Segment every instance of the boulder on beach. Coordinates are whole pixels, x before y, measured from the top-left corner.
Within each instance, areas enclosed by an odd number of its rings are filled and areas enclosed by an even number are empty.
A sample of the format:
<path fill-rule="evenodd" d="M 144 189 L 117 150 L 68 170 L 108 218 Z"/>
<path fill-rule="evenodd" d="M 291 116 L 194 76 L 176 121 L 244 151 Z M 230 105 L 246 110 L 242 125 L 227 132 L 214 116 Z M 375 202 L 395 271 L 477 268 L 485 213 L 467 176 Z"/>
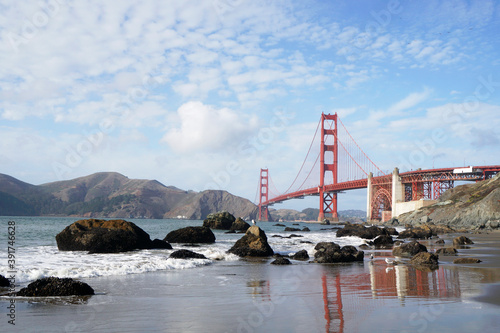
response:
<path fill-rule="evenodd" d="M 451 247 L 447 248 L 441 248 L 437 250 L 436 249 L 436 254 L 441 255 L 448 256 L 455 255 L 457 254 L 457 250 L 455 248 Z"/>
<path fill-rule="evenodd" d="M 203 223 L 203 226 L 208 228 L 215 229 L 230 230 L 233 223 L 236 219 L 233 215 L 226 211 L 222 211 L 224 212 L 220 212 L 209 214 Z"/>
<path fill-rule="evenodd" d="M 459 236 L 453 239 L 453 245 L 455 246 L 459 246 L 475 244 L 467 237 L 465 236 Z"/>
<path fill-rule="evenodd" d="M 374 245 L 376 249 L 389 249 L 393 247 L 394 241 L 392 237 L 393 236 L 385 235 L 380 235 L 373 240 Z"/>
<path fill-rule="evenodd" d="M 290 260 L 284 257 L 279 257 L 272 261 L 271 264 L 276 265 L 289 265 L 291 264 Z"/>
<path fill-rule="evenodd" d="M 309 258 L 308 252 L 304 249 L 295 253 L 292 257 L 292 259 L 297 260 L 308 260 Z"/>
<path fill-rule="evenodd" d="M 434 243 L 439 244 L 445 244 L 445 241 L 443 239 L 439 239 Z"/>
<path fill-rule="evenodd" d="M 172 249 L 172 247 L 169 243 L 164 240 L 156 239 L 154 239 L 151 244 L 151 249 Z"/>
<path fill-rule="evenodd" d="M 232 248 L 227 251 L 230 253 L 235 254 L 241 257 L 249 256 L 253 256 L 260 257 L 270 256 L 274 254 L 274 252 L 268 243 L 266 235 L 264 231 L 257 226 L 251 226 L 247 231 L 244 236 L 235 243 Z"/>
<path fill-rule="evenodd" d="M 10 282 L 7 278 L 2 275 L 0 275 L 0 287 L 8 287 L 10 286 Z"/>
<path fill-rule="evenodd" d="M 398 238 L 401 239 L 411 238 L 418 239 L 427 239 L 432 237 L 433 233 L 431 229 L 429 227 L 425 226 L 419 226 L 421 227 L 417 227 L 403 230 L 404 231 L 400 232 Z"/>
<path fill-rule="evenodd" d="M 249 227 L 250 229 L 250 225 L 241 218 L 239 216 L 232 224 L 230 228 L 230 231 L 244 231 L 248 230 Z"/>
<path fill-rule="evenodd" d="M 138 249 L 150 249 L 153 245 L 149 235 L 143 230 L 131 222 L 123 220 L 109 220 L 88 219 L 77 221 L 67 227 L 56 236 L 57 245 L 59 250 L 64 251 L 87 251 L 90 253 L 114 253 L 130 251 Z"/>
<path fill-rule="evenodd" d="M 212 231 L 208 227 L 202 226 L 189 226 L 191 227 L 186 227 L 169 232 L 163 240 L 172 243 L 215 243 L 216 238 Z"/>
<path fill-rule="evenodd" d="M 458 259 L 454 259 L 453 262 L 455 264 L 471 264 L 480 263 L 481 261 L 480 259 L 474 258 L 456 258 Z"/>
<path fill-rule="evenodd" d="M 410 263 L 412 265 L 419 269 L 428 269 L 433 270 L 438 268 L 438 256 L 432 253 L 426 252 L 419 252 L 411 258 Z"/>
<path fill-rule="evenodd" d="M 88 284 L 68 278 L 48 277 L 46 278 L 39 279 L 31 283 L 26 287 L 17 292 L 17 296 L 33 297 L 52 296 L 77 296 L 94 295 L 94 290 Z"/>
<path fill-rule="evenodd" d="M 378 236 L 383 235 L 389 235 L 389 232 L 384 228 L 373 226 L 366 228 L 365 226 L 358 224 L 351 224 L 349 223 L 344 226 L 344 228 L 340 229 L 336 232 L 336 236 L 338 237 L 351 236 L 355 236 L 366 239 L 373 239 Z"/>
<path fill-rule="evenodd" d="M 196 259 L 208 259 L 202 254 L 201 254 L 185 249 L 180 249 L 182 250 L 177 250 L 172 253 L 171 254 L 169 258 L 180 259 L 191 259 L 189 258 Z"/>
<path fill-rule="evenodd" d="M 413 241 L 409 243 L 400 244 L 402 245 L 396 247 L 392 250 L 392 254 L 395 256 L 404 257 L 412 257 L 416 255 L 417 253 L 422 252 L 427 252 L 427 248 L 423 245 L 416 241 Z"/>
<path fill-rule="evenodd" d="M 314 263 L 335 263 L 344 262 L 363 261 L 364 255 L 364 251 L 359 251 L 353 246 L 348 245 L 341 248 L 339 245 L 333 242 L 320 242 L 315 247 L 316 252 L 314 256 Z"/>

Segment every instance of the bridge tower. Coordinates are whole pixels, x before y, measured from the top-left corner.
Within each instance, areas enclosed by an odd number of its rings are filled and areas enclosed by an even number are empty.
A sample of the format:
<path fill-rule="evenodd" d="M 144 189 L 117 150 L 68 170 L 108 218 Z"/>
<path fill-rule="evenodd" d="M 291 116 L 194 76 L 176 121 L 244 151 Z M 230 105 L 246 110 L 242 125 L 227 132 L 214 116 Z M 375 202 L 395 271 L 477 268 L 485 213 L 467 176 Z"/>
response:
<path fill-rule="evenodd" d="M 259 201 L 259 221 L 268 221 L 269 216 L 268 215 L 268 207 L 262 205 L 263 202 L 267 202 L 268 200 L 269 188 L 269 173 L 267 168 L 265 169 L 261 169 L 260 174 L 260 179 L 259 186 L 260 190 Z"/>
<path fill-rule="evenodd" d="M 334 115 L 322 113 L 321 120 L 321 135 L 320 158 L 320 186 L 317 188 L 320 196 L 320 203 L 318 221 L 322 221 L 325 217 L 325 214 L 331 214 L 334 221 L 338 221 L 337 208 L 337 192 L 327 192 L 325 189 L 325 176 L 327 172 L 332 172 L 333 184 L 337 184 L 338 180 L 338 150 L 337 127 L 337 112 Z"/>

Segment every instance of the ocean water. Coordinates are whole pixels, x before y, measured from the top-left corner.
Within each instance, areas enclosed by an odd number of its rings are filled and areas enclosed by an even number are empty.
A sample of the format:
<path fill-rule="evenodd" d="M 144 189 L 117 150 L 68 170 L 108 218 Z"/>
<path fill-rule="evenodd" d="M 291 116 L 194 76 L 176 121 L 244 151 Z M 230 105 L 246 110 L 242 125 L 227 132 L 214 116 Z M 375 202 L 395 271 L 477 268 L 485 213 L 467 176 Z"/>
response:
<path fill-rule="evenodd" d="M 75 278 L 88 278 L 104 276 L 116 276 L 169 270 L 194 268 L 209 265 L 217 261 L 235 261 L 240 260 L 236 255 L 226 253 L 242 235 L 238 234 L 227 234 L 222 230 L 213 230 L 217 241 L 213 244 L 201 244 L 195 247 L 186 246 L 182 247 L 205 255 L 209 259 L 184 260 L 168 259 L 169 254 L 182 246 L 175 244 L 173 250 L 144 250 L 113 254 L 89 254 L 85 252 L 59 251 L 54 237 L 67 226 L 79 219 L 77 218 L 30 217 L 0 217 L 0 274 L 5 276 L 9 270 L 6 264 L 8 259 L 8 231 L 9 221 L 15 221 L 15 247 L 16 282 L 22 285 L 40 278 L 51 276 Z M 259 227 L 263 229 L 268 237 L 268 241 L 275 252 L 283 254 L 290 254 L 302 249 L 307 250 L 310 256 L 314 256 L 314 247 L 318 242 L 327 240 L 336 242 L 340 245 L 359 245 L 364 242 L 356 237 L 347 237 L 339 238 L 335 237 L 335 229 L 330 226 L 323 226 L 316 224 L 301 223 L 292 226 L 301 229 L 307 226 L 312 231 L 308 232 L 283 232 L 284 228 L 269 222 L 260 222 Z M 188 226 L 202 226 L 202 220 L 154 219 L 128 219 L 149 234 L 152 239 L 157 238 L 162 239 L 171 231 Z M 286 237 L 294 233 L 303 236 L 296 238 L 289 238 L 271 237 L 276 235 Z"/>
<path fill-rule="evenodd" d="M 486 244 L 459 251 L 461 255 L 481 256 L 486 266 L 461 267 L 451 264 L 452 258 L 440 258 L 440 269 L 430 272 L 418 270 L 408 264 L 389 266 L 384 259 L 391 256 L 391 250 L 369 250 L 376 257 L 372 261 L 367 254 L 363 262 L 325 265 L 296 261 L 287 266 L 270 265 L 272 258 L 242 259 L 225 252 L 243 235 L 214 230 L 217 243 L 190 247 L 173 243 L 174 250 L 145 250 L 114 254 L 90 254 L 83 252 L 60 252 L 57 248 L 54 236 L 78 218 L 14 217 L 0 217 L 0 275 L 8 272 L 8 221 L 15 221 L 16 290 L 41 277 L 52 276 L 76 278 L 91 285 L 97 294 L 90 297 L 15 298 L 15 325 L 9 324 L 11 297 L 0 295 L 0 332 L 15 332 L 284 332 L 374 332 L 500 332 L 499 269 L 490 265 L 499 254 Z M 312 257 L 315 245 L 321 241 L 333 241 L 341 245 L 361 245 L 364 241 L 356 237 L 336 238 L 333 227 L 314 224 L 285 225 L 302 229 L 307 226 L 311 232 L 292 232 L 304 236 L 297 238 L 278 238 L 292 235 L 270 222 L 257 224 L 266 232 L 270 245 L 276 253 L 289 254 L 305 248 Z M 168 232 L 182 227 L 203 225 L 200 220 L 144 220 L 131 220 L 154 238 L 163 239 Z M 205 255 L 209 259 L 169 259 L 169 253 L 180 248 L 187 248 Z M 444 238 L 449 245 L 451 235 Z M 480 295 L 487 301 L 477 301 Z"/>

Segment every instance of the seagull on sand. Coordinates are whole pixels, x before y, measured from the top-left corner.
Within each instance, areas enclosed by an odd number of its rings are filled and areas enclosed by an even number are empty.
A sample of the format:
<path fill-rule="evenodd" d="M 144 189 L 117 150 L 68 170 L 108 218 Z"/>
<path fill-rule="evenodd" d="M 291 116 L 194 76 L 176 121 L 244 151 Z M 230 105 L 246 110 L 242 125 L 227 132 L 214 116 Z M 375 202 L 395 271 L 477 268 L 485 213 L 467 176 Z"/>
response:
<path fill-rule="evenodd" d="M 390 265 L 397 265 L 399 262 L 393 259 L 385 258 L 386 263 Z"/>

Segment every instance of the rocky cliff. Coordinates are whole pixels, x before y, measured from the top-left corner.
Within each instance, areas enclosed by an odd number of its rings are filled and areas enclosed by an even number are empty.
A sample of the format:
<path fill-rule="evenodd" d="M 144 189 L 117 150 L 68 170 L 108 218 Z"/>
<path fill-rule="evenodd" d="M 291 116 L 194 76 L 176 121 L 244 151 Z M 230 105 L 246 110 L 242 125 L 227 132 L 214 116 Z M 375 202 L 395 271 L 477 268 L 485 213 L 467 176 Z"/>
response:
<path fill-rule="evenodd" d="M 500 225 L 500 174 L 493 178 L 472 184 L 461 185 L 447 191 L 443 194 L 436 204 L 422 208 L 413 212 L 403 214 L 398 217 L 399 224 L 405 225 L 406 224 L 415 225 L 425 222 L 431 222 L 435 224 L 447 225 L 456 229 L 464 228 L 469 229 L 498 228 Z"/>
<path fill-rule="evenodd" d="M 54 182 L 35 186 L 21 181 L 9 176 L 0 174 L 0 215 L 9 215 L 13 216 L 26 215 L 50 215 L 117 218 L 169 218 L 204 219 L 208 214 L 223 210 L 226 210 L 237 216 L 251 219 L 256 217 L 257 207 L 248 200 L 223 191 L 214 191 L 210 190 L 199 193 L 191 191 L 186 191 L 170 186 L 166 186 L 155 180 L 131 179 L 118 173 L 110 172 L 99 172 L 91 175 L 70 180 Z"/>

